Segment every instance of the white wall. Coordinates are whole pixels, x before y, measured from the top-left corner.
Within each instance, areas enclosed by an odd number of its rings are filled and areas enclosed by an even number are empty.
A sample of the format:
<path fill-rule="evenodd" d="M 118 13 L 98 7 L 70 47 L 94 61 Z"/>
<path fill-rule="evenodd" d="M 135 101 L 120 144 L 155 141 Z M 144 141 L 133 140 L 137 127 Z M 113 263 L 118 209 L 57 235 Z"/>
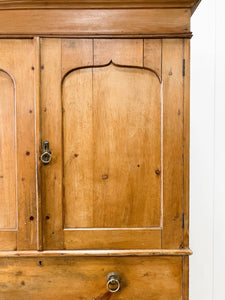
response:
<path fill-rule="evenodd" d="M 192 18 L 192 30 L 195 36 L 192 38 L 191 61 L 191 157 L 190 163 L 191 167 L 190 197 L 191 203 L 190 246 L 194 253 L 190 260 L 190 300 L 225 300 L 225 256 L 224 252 L 225 248 L 225 137 L 225 29 L 225 1 L 221 0 L 203 0 Z"/>

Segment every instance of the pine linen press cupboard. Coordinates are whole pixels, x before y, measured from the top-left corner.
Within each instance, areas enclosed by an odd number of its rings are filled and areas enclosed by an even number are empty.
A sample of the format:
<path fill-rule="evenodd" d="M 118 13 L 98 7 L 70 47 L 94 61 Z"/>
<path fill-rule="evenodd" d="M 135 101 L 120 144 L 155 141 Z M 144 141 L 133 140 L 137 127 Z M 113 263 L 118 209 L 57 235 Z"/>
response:
<path fill-rule="evenodd" d="M 197 0 L 140 0 L 28 1 L 6 1 L 0 0 L 0 240 L 0 299 L 76 299 L 99 300 L 115 299 L 132 300 L 175 300 L 188 300 L 188 258 L 191 253 L 189 249 L 189 117 L 190 29 L 190 18 L 198 4 Z"/>

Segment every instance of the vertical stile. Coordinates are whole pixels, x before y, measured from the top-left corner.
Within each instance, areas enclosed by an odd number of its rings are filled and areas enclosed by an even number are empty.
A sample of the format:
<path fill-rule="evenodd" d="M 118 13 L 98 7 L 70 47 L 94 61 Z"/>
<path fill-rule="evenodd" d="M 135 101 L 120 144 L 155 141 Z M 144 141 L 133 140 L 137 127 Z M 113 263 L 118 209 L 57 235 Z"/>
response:
<path fill-rule="evenodd" d="M 43 250 L 42 226 L 42 215 L 41 182 L 41 164 L 39 158 L 41 154 L 40 152 L 41 138 L 41 131 L 40 133 L 41 124 L 40 103 L 41 105 L 40 92 L 40 39 L 39 37 L 34 37 L 35 57 L 35 110 L 35 133 L 36 137 L 35 141 L 36 155 L 36 188 L 37 210 L 37 250 Z"/>

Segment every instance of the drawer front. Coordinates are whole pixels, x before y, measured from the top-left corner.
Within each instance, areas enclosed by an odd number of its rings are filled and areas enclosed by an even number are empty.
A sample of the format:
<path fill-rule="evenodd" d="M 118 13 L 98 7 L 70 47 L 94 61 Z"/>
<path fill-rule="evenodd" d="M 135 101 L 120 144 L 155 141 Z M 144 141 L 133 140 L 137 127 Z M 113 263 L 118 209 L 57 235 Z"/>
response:
<path fill-rule="evenodd" d="M 166 257 L 67 257 L 3 258 L 0 259 L 0 291 L 1 299 L 31 299 L 60 299 L 105 300 L 109 299 L 128 300 L 147 300 L 151 299 L 158 300 L 178 300 L 182 299 L 182 256 L 171 257 Z M 107 274 L 111 272 L 116 272 L 120 277 L 120 291 L 113 293 L 107 292 Z"/>

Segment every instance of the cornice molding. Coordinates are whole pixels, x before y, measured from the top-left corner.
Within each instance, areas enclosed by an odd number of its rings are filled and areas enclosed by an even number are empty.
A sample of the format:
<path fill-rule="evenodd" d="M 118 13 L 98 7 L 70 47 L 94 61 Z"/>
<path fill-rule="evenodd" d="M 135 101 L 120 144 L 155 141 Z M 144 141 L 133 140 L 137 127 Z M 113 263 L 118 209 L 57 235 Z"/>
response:
<path fill-rule="evenodd" d="M 27 9 L 13 10 L 0 10 L 0 36 L 19 36 L 28 37 L 39 36 L 44 37 L 49 36 L 60 37 L 58 36 L 71 37 L 131 37 L 190 37 L 190 9 L 141 9 L 138 8 L 134 9 L 69 9 L 65 10 L 61 9 L 37 9 L 31 10 Z"/>
<path fill-rule="evenodd" d="M 103 1 L 97 0 L 64 0 L 50 0 L 46 1 L 40 0 L 9 0 L 11 1 L 0 0 L 0 10 L 6 10 L 11 9 L 15 10 L 20 9 L 96 9 L 119 8 L 180 8 L 186 8 L 191 9 L 192 13 L 194 12 L 201 0 L 144 0 L 120 0 L 122 1 L 114 0 Z"/>

